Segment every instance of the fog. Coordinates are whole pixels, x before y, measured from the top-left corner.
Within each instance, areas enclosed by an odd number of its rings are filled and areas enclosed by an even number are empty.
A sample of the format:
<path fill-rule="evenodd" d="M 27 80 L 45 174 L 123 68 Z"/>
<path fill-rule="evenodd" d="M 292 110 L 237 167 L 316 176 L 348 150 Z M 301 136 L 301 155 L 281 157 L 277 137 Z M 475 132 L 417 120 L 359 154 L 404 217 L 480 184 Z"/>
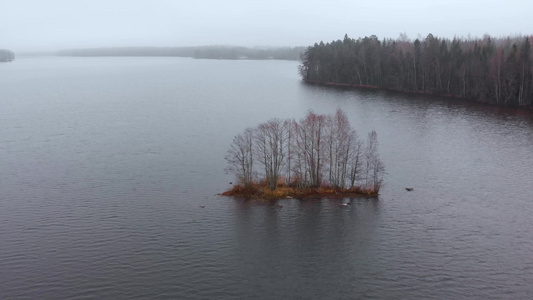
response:
<path fill-rule="evenodd" d="M 409 0 L 360 1 L 356 0 L 278 0 L 260 1 L 238 0 L 197 0 L 193 1 L 161 0 L 2 0 L 0 4 L 0 48 L 7 48 L 17 51 L 49 51 L 68 48 L 135 46 L 187 46 L 210 45 L 268 46 L 307 46 L 316 42 L 342 39 L 345 33 L 354 38 L 375 34 L 380 38 L 397 38 L 402 32 L 412 39 L 429 34 L 444 37 L 480 37 L 487 33 L 494 37 L 521 34 L 532 34 L 533 22 L 530 13 L 533 9 L 533 1 L 507 0 L 503 1 Z"/>

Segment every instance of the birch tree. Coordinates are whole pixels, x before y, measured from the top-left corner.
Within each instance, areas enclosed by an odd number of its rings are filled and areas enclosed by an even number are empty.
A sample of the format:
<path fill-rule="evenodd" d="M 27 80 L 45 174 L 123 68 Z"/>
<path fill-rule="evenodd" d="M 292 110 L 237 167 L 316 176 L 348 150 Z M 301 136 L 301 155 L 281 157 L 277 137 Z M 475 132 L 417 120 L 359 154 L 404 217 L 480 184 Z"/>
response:
<path fill-rule="evenodd" d="M 281 174 L 282 166 L 284 165 L 288 152 L 288 145 L 287 141 L 288 137 L 288 123 L 277 119 L 274 119 L 262 124 L 258 125 L 255 135 L 255 150 L 259 161 L 263 168 L 265 175 L 265 179 L 270 190 L 274 190 L 277 186 Z"/>
<path fill-rule="evenodd" d="M 234 173 L 239 183 L 248 186 L 253 182 L 254 176 L 253 161 L 254 163 L 253 146 L 254 130 L 250 128 L 247 128 L 244 133 L 236 136 L 235 137 L 225 157 L 225 158 L 228 163 L 227 171 Z"/>
<path fill-rule="evenodd" d="M 384 167 L 382 162 L 379 157 L 377 150 L 378 144 L 377 135 L 376 131 L 372 130 L 368 135 L 367 143 L 365 153 L 365 185 L 366 189 L 370 189 L 378 192 L 382 183 L 384 172 Z"/>

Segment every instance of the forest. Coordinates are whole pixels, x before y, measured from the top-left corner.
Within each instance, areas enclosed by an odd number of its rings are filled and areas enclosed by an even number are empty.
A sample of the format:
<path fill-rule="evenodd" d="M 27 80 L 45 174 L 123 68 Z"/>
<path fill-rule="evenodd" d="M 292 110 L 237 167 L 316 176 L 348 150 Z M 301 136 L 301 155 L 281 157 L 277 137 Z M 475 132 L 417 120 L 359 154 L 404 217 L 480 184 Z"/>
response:
<path fill-rule="evenodd" d="M 272 119 L 253 128 L 249 128 L 235 137 L 225 157 L 228 163 L 227 170 L 235 175 L 238 181 L 232 190 L 222 194 L 232 196 L 258 196 L 262 198 L 321 196 L 344 195 L 348 194 L 377 195 L 382 184 L 384 172 L 384 168 L 377 151 L 378 143 L 376 131 L 371 131 L 365 141 L 360 140 L 355 130 L 351 126 L 345 113 L 340 109 L 333 115 L 321 115 L 310 112 L 301 121 Z"/>
<path fill-rule="evenodd" d="M 520 36 L 501 38 L 493 38 L 487 35 L 482 38 L 469 39 L 463 38 L 445 39 L 428 34 L 426 38 L 418 38 L 412 41 L 403 34 L 397 39 L 379 39 L 375 35 L 357 39 L 350 38 L 345 34 L 344 39 L 325 43 L 321 42 L 309 47 L 302 53 L 299 72 L 304 81 L 331 85 L 368 87 L 461 98 L 494 104 L 519 107 L 533 107 L 533 56 L 531 50 L 533 36 Z"/>
<path fill-rule="evenodd" d="M 14 60 L 15 59 L 15 55 L 13 51 L 5 49 L 0 49 L 0 62 L 10 62 Z"/>

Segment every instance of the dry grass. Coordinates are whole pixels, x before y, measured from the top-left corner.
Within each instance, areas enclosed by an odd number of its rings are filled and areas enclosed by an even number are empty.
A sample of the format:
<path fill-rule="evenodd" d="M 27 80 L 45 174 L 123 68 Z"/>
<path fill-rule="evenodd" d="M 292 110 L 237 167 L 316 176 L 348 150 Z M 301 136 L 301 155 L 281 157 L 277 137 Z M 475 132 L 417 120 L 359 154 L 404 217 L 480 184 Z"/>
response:
<path fill-rule="evenodd" d="M 355 187 L 351 189 L 335 189 L 326 185 L 318 187 L 309 187 L 301 188 L 293 186 L 287 186 L 283 183 L 279 183 L 277 188 L 273 190 L 268 189 L 266 183 L 254 183 L 247 186 L 239 185 L 235 185 L 229 190 L 220 195 L 250 199 L 275 200 L 289 198 L 305 199 L 314 198 L 320 198 L 324 197 L 331 198 L 338 198 L 362 196 L 377 196 L 379 191 L 371 190 L 366 190 L 359 187 Z"/>

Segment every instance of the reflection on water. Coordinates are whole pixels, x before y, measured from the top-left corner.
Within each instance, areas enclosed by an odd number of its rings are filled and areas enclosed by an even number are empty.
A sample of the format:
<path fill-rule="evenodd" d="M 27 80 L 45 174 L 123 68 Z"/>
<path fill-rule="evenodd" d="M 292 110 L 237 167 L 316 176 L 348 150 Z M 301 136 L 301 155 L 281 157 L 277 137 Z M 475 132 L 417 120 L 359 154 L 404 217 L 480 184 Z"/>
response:
<path fill-rule="evenodd" d="M 283 205 L 282 209 L 276 204 L 259 204 L 237 200 L 237 212 L 235 216 L 236 231 L 238 232 L 237 245 L 237 253 L 245 267 L 242 276 L 246 282 L 256 283 L 247 293 L 259 297 L 269 296 L 274 297 L 324 297 L 333 293 L 339 296 L 349 297 L 354 295 L 353 288 L 342 291 L 347 287 L 355 285 L 358 280 L 366 280 L 361 275 L 372 266 L 371 262 L 375 259 L 372 249 L 375 227 L 370 224 L 378 221 L 380 212 L 378 199 L 345 199 L 352 202 L 351 206 L 341 206 L 342 200 L 303 201 L 297 200 L 282 200 Z M 257 269 L 257 264 L 268 266 L 265 270 Z M 333 277 L 338 279 L 341 272 L 344 280 L 329 280 Z"/>
<path fill-rule="evenodd" d="M 0 263 L 0 298 L 103 298 L 264 299 L 445 298 L 525 298 L 532 293 L 533 248 L 531 175 L 533 168 L 533 118 L 531 112 L 444 99 L 369 90 L 330 89 L 302 83 L 297 76 L 295 61 L 229 61 L 168 58 L 48 58 L 26 58 L 0 67 Z M 309 200 L 281 200 L 276 204 L 249 202 L 217 196 L 234 179 L 224 172 L 226 151 L 234 135 L 271 118 L 302 118 L 309 110 L 329 114 L 342 107 L 361 137 L 374 128 L 378 133 L 380 152 L 387 170 L 386 182 L 379 199 Z M 341 206 L 342 201 L 351 201 L 351 206 Z"/>

